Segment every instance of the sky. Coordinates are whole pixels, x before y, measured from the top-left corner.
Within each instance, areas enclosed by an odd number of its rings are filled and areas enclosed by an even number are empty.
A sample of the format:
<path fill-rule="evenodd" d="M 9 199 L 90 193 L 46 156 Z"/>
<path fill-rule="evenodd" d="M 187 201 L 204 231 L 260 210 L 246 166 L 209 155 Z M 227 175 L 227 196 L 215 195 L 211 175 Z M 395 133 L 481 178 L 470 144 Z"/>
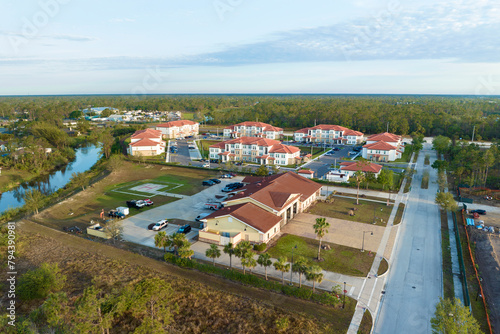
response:
<path fill-rule="evenodd" d="M 98 1 L 94 0 L 0 0 L 0 95 L 117 94 L 244 93 L 397 94 L 443 94 L 500 95 L 500 0 L 420 0 L 354 0 L 350 1 L 324 0 L 147 0 L 140 1 L 116 0 Z"/>

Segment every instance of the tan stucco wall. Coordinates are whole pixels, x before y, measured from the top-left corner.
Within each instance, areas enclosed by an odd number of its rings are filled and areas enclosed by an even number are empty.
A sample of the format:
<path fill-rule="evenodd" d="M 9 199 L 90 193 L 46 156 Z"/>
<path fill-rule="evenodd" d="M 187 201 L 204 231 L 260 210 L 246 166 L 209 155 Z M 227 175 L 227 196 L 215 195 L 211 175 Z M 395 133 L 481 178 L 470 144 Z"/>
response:
<path fill-rule="evenodd" d="M 219 233 L 224 232 L 235 233 L 242 232 L 242 240 L 248 240 L 255 243 L 261 243 L 260 233 L 255 229 L 242 223 L 242 222 L 232 217 L 228 216 L 224 216 L 216 219 L 211 219 L 207 220 L 207 226 L 209 230 L 219 231 Z M 244 231 L 246 226 L 247 231 Z M 232 221 L 228 220 L 232 219 Z"/>

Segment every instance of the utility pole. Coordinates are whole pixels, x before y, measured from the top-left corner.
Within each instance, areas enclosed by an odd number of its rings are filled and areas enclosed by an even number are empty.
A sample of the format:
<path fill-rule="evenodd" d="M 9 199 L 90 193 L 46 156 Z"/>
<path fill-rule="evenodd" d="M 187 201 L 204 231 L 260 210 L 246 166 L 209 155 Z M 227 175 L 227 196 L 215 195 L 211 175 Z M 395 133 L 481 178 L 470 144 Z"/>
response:
<path fill-rule="evenodd" d="M 387 131 L 385 132 L 389 132 L 389 121 L 387 124 Z"/>
<path fill-rule="evenodd" d="M 472 144 L 474 141 L 474 136 L 475 130 L 475 126 L 474 124 L 472 135 Z"/>

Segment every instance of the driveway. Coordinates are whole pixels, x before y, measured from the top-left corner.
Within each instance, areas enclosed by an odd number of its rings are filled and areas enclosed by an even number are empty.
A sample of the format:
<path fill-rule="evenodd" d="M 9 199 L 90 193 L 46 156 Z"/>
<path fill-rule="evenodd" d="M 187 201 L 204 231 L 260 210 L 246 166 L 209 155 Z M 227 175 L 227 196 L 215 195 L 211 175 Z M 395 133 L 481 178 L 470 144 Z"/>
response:
<path fill-rule="evenodd" d="M 350 247 L 361 249 L 363 245 L 363 232 L 366 231 L 364 239 L 364 249 L 369 251 L 376 252 L 378 248 L 384 232 L 385 226 L 378 226 L 339 219 L 326 217 L 326 221 L 331 224 L 328 232 L 323 238 L 324 241 Z M 301 236 L 312 239 L 316 238 L 313 226 L 315 223 L 316 218 L 321 218 L 321 216 L 305 213 L 300 213 L 284 226 L 282 227 L 281 232 Z M 372 236 L 369 232 L 373 232 Z"/>
<path fill-rule="evenodd" d="M 170 219 L 175 218 L 193 222 L 193 226 L 199 226 L 195 219 L 201 212 L 210 212 L 212 211 L 202 208 L 206 202 L 216 200 L 215 195 L 225 194 L 220 191 L 229 183 L 241 181 L 243 177 L 236 177 L 232 179 L 222 179 L 221 183 L 210 187 L 192 196 L 185 196 L 181 199 L 149 210 L 130 217 L 123 220 L 123 229 L 122 238 L 128 241 L 152 247 L 154 247 L 154 235 L 157 233 L 147 229 L 149 225 L 163 219 Z M 172 225 L 163 230 L 168 234 L 172 234 L 177 231 L 178 225 Z M 187 235 L 188 239 L 192 239 L 198 235 L 198 229 L 194 229 Z"/>

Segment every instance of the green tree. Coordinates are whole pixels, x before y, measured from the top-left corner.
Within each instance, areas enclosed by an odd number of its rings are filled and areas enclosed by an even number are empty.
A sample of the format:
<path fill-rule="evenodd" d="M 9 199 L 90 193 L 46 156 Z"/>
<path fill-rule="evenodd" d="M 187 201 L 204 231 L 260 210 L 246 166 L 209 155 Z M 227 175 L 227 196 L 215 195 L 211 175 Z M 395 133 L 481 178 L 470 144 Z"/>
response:
<path fill-rule="evenodd" d="M 246 240 L 244 240 L 239 243 L 238 243 L 234 249 L 234 255 L 239 258 L 242 258 L 244 255 L 252 250 L 252 246 L 250 242 Z"/>
<path fill-rule="evenodd" d="M 118 170 L 122 165 L 123 167 L 123 162 L 122 155 L 120 154 L 112 154 L 109 159 L 108 161 L 108 165 L 112 172 L 114 172 Z"/>
<path fill-rule="evenodd" d="M 51 293 L 42 305 L 40 309 L 45 318 L 49 328 L 62 333 L 69 332 L 69 321 L 71 313 L 69 307 L 69 301 L 66 293 L 62 292 L 55 293 Z"/>
<path fill-rule="evenodd" d="M 423 148 L 424 136 L 422 133 L 417 132 L 413 132 L 411 135 L 412 139 L 412 145 L 415 151 L 419 151 Z"/>
<path fill-rule="evenodd" d="M 215 244 L 211 244 L 209 248 L 206 251 L 206 256 L 212 259 L 213 259 L 213 264 L 215 267 L 215 259 L 220 257 L 221 256 L 221 252 L 219 248 Z"/>
<path fill-rule="evenodd" d="M 254 253 L 251 251 L 247 251 L 249 252 L 245 252 L 241 258 L 241 262 L 243 269 L 244 275 L 245 273 L 246 268 L 249 268 L 250 270 L 256 266 L 257 264 L 257 262 L 254 257 Z"/>
<path fill-rule="evenodd" d="M 230 242 L 224 246 L 223 251 L 224 253 L 229 255 L 230 259 L 230 269 L 232 269 L 232 257 L 234 254 L 234 245 Z"/>
<path fill-rule="evenodd" d="M 312 281 L 313 283 L 313 293 L 315 290 L 315 284 L 317 283 L 321 283 L 323 279 L 323 275 L 321 267 L 317 266 L 318 265 L 314 265 L 308 267 L 305 273 L 306 279 Z"/>
<path fill-rule="evenodd" d="M 436 310 L 434 316 L 430 321 L 433 334 L 445 334 L 452 333 L 461 334 L 459 333 L 468 334 L 478 334 L 483 333 L 480 329 L 480 327 L 477 321 L 472 315 L 467 307 L 463 306 L 460 300 L 456 297 L 454 300 L 446 299 L 442 299 L 440 296 L 440 301 L 436 306 Z"/>
<path fill-rule="evenodd" d="M 301 287 L 302 277 L 302 275 L 306 273 L 308 268 L 308 264 L 306 259 L 304 257 L 300 256 L 299 256 L 293 264 L 292 267 L 292 271 L 298 273 L 299 273 L 299 287 Z"/>
<path fill-rule="evenodd" d="M 448 168 L 449 164 L 447 161 L 441 160 L 436 160 L 432 163 L 431 167 L 438 170 L 439 173 L 441 173 L 445 171 Z"/>
<path fill-rule="evenodd" d="M 109 329 L 112 327 L 112 323 L 116 313 L 112 310 L 104 310 L 107 308 L 108 296 L 94 286 L 90 286 L 84 290 L 83 294 L 76 302 L 75 315 L 74 319 L 76 332 L 85 333 L 109 333 Z"/>
<path fill-rule="evenodd" d="M 166 249 L 168 242 L 168 236 L 165 231 L 159 231 L 155 236 L 154 238 L 155 242 L 155 247 L 162 248 L 164 249 L 164 253 L 166 253 Z"/>
<path fill-rule="evenodd" d="M 384 190 L 387 185 L 389 190 L 393 188 L 394 182 L 394 173 L 392 170 L 382 169 L 377 179 L 377 180 L 383 187 Z M 390 204 L 390 191 L 389 191 L 387 203 L 387 206 L 391 205 Z"/>
<path fill-rule="evenodd" d="M 56 292 L 62 289 L 67 277 L 61 274 L 57 264 L 42 263 L 40 267 L 34 270 L 30 270 L 20 277 L 18 283 L 18 294 L 21 300 L 29 300 L 45 298 L 52 292 Z"/>
<path fill-rule="evenodd" d="M 191 248 L 191 243 L 186 239 L 184 234 L 182 234 L 184 237 L 183 241 L 182 239 L 182 243 L 178 248 L 178 255 L 180 256 L 178 257 L 192 259 L 190 258 L 194 255 L 194 251 Z"/>
<path fill-rule="evenodd" d="M 322 239 L 328 231 L 328 229 L 330 225 L 327 221 L 326 223 L 326 218 L 316 218 L 316 222 L 313 226 L 315 233 L 319 239 L 318 256 L 318 260 L 321 260 L 320 254 L 321 250 Z"/>
<path fill-rule="evenodd" d="M 90 179 L 83 173 L 74 173 L 73 171 L 71 181 L 76 187 L 81 187 L 83 191 L 85 188 L 90 183 Z"/>
<path fill-rule="evenodd" d="M 269 175 L 269 171 L 267 167 L 264 165 L 260 165 L 258 169 L 256 170 L 255 175 L 260 176 L 265 176 Z"/>
<path fill-rule="evenodd" d="M 43 205 L 45 201 L 43 194 L 37 189 L 29 189 L 24 193 L 23 197 L 25 204 L 25 206 L 27 209 L 35 214 L 39 214 L 39 207 L 40 209 Z"/>
<path fill-rule="evenodd" d="M 76 111 L 72 111 L 69 115 L 69 118 L 72 119 L 77 119 L 83 116 L 83 112 L 80 110 L 74 110 Z"/>
<path fill-rule="evenodd" d="M 273 265 L 275 268 L 277 270 L 282 272 L 282 285 L 284 285 L 284 273 L 289 271 L 290 269 L 290 263 L 287 263 L 287 258 L 285 257 L 279 257 L 278 260 L 273 263 Z"/>
<path fill-rule="evenodd" d="M 172 320 L 174 312 L 178 310 L 177 304 L 172 305 L 171 299 L 173 295 L 173 291 L 171 285 L 162 279 L 156 277 L 143 280 L 136 285 L 133 290 L 132 295 L 129 301 L 130 303 L 129 309 L 133 316 L 137 319 L 140 324 L 136 329 L 134 333 L 164 333 Z"/>
<path fill-rule="evenodd" d="M 357 186 L 357 191 L 356 204 L 359 205 L 359 191 L 360 185 L 365 179 L 365 174 L 362 170 L 358 170 L 354 173 L 353 177 L 353 181 Z M 359 161 L 356 165 L 361 166 L 360 162 Z"/>
<path fill-rule="evenodd" d="M 433 147 L 439 154 L 443 154 L 447 153 L 451 142 L 450 138 L 443 136 L 438 136 L 433 139 Z"/>
<path fill-rule="evenodd" d="M 107 130 L 100 132 L 99 139 L 101 143 L 101 148 L 102 152 L 105 156 L 106 160 L 107 159 L 109 158 L 111 154 L 111 150 L 115 140 L 110 131 L 108 130 Z"/>
<path fill-rule="evenodd" d="M 102 111 L 100 116 L 103 117 L 108 117 L 113 114 L 113 111 L 108 108 L 107 108 Z"/>
<path fill-rule="evenodd" d="M 457 202 L 455 201 L 453 196 L 451 193 L 447 192 L 438 192 L 436 195 L 435 199 L 435 203 L 439 205 L 443 210 L 448 211 L 453 211 L 457 210 L 458 206 Z"/>
<path fill-rule="evenodd" d="M 272 265 L 271 256 L 267 253 L 263 253 L 258 256 L 257 263 L 265 268 L 265 279 L 268 280 L 267 271 L 267 267 L 271 266 Z"/>

